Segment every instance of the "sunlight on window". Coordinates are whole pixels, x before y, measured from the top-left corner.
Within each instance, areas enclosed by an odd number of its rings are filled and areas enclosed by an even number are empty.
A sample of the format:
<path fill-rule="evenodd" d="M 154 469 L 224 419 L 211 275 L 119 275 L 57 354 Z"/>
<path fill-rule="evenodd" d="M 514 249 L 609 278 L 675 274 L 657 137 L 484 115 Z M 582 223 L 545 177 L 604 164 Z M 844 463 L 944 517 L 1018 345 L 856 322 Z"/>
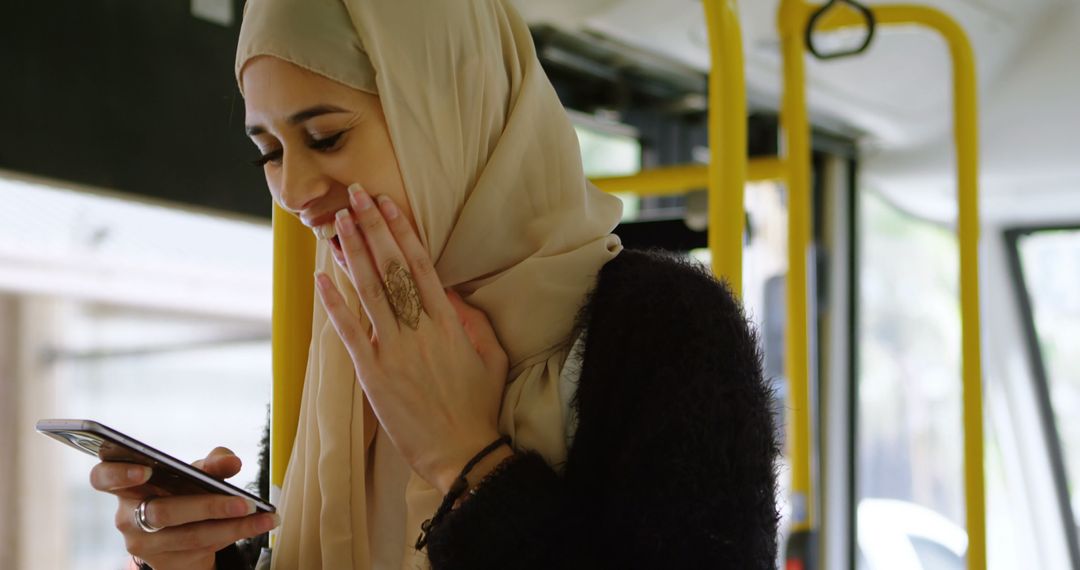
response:
<path fill-rule="evenodd" d="M 272 236 L 268 222 L 215 215 L 169 204 L 153 204 L 67 188 L 61 184 L 0 178 L 0 289 L 17 320 L 6 324 L 18 339 L 13 349 L 19 369 L 17 407 L 26 420 L 18 422 L 19 438 L 27 443 L 16 467 L 20 493 L 40 512 L 21 514 L 18 523 L 28 544 L 20 545 L 23 552 L 48 554 L 58 567 L 82 570 L 123 567 L 130 559 L 113 525 L 116 498 L 90 489 L 87 474 L 96 461 L 34 433 L 34 421 L 43 418 L 90 418 L 122 431 L 184 461 L 194 461 L 221 444 L 236 452 L 245 466 L 234 482 L 242 487 L 256 480 L 259 447 L 271 390 L 270 315 Z"/>
<path fill-rule="evenodd" d="M 860 197 L 859 335 L 857 469 L 859 570 L 900 567 L 918 570 L 963 570 L 967 551 L 963 465 L 962 395 L 957 241 L 952 230 L 904 214 L 871 192 Z M 985 430 L 987 512 L 988 560 L 990 569 L 1016 568 L 1016 540 L 1001 460 L 992 425 Z"/>
<path fill-rule="evenodd" d="M 1069 231 L 1045 231 L 1022 237 L 1018 246 L 1021 257 L 1025 282 L 1030 298 L 1040 351 L 1046 373 L 1051 402 L 1064 454 L 1071 499 L 1074 514 L 1080 517 L 1080 229 Z"/>
<path fill-rule="evenodd" d="M 578 137 L 585 175 L 589 177 L 618 176 L 635 174 L 641 170 L 641 143 L 635 136 L 610 133 L 580 125 L 574 125 Z M 635 194 L 615 194 L 623 203 L 623 221 L 637 220 L 640 200 Z"/>

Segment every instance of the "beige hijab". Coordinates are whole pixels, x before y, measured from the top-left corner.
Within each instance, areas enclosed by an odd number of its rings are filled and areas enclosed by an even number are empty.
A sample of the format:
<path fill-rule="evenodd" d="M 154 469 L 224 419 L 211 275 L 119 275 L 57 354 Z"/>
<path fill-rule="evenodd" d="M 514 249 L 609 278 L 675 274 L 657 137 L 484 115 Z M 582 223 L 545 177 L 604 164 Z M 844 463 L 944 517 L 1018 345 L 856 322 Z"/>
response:
<path fill-rule="evenodd" d="M 248 0 L 236 58 L 237 79 L 246 61 L 257 55 L 274 55 L 351 87 L 379 95 L 422 242 L 431 253 L 442 281 L 488 314 L 511 363 L 498 428 L 520 449 L 534 449 L 556 468 L 566 459 L 566 419 L 560 403 L 558 381 L 567 354 L 573 319 L 600 268 L 622 250 L 617 236 L 610 234 L 620 218 L 621 204 L 585 181 L 574 130 L 538 62 L 528 27 L 505 0 Z M 395 569 L 428 568 L 427 556 L 413 549 L 422 521 L 431 516 L 441 500 L 439 493 L 410 471 L 374 417 L 354 376 L 352 363 L 317 301 L 299 425 L 279 505 L 283 520 L 276 542 L 272 568 Z M 339 287 L 351 294 L 350 305 L 359 313 L 359 305 L 346 277 L 337 271 L 324 242 L 318 245 L 317 266 L 335 274 Z"/>

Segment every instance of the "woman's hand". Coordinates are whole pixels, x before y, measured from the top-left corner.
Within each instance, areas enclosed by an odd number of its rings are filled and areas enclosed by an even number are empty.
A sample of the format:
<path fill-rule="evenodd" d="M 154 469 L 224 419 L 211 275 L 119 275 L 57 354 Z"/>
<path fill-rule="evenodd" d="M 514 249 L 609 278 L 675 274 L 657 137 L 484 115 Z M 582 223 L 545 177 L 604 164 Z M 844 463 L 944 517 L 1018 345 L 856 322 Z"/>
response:
<path fill-rule="evenodd" d="M 374 329 L 370 339 L 331 280 L 324 273 L 316 276 L 320 297 L 335 328 L 349 352 L 359 380 L 381 425 L 416 473 L 445 494 L 465 464 L 474 454 L 499 437 L 497 423 L 509 362 L 484 312 L 467 305 L 456 293 L 444 290 L 430 259 L 408 221 L 389 197 L 378 196 L 378 206 L 358 184 L 350 189 L 351 209 L 338 212 L 337 229 L 345 259 L 338 259 L 350 277 Z"/>
<path fill-rule="evenodd" d="M 120 499 L 114 523 L 124 537 L 127 551 L 157 570 L 198 570 L 215 568 L 215 552 L 239 540 L 267 532 L 278 524 L 277 514 L 255 514 L 255 505 L 246 499 L 217 494 L 158 496 L 148 503 L 145 510 L 147 523 L 161 530 L 151 534 L 140 529 L 135 520 L 135 510 L 144 499 L 157 496 L 156 489 L 146 484 L 152 474 L 149 467 L 121 462 L 101 462 L 92 469 L 90 475 L 91 485 L 97 490 L 115 495 Z M 241 460 L 227 449 L 218 447 L 204 459 L 196 461 L 192 465 L 220 478 L 231 477 L 240 471 Z"/>

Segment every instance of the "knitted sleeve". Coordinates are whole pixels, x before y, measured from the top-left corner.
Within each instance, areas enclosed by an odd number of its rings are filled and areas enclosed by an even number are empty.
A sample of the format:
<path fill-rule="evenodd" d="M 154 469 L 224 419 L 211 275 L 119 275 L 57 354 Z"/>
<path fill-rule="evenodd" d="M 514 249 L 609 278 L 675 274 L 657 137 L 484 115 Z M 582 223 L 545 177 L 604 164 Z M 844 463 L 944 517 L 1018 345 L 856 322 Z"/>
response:
<path fill-rule="evenodd" d="M 234 544 L 227 547 L 217 552 L 215 559 L 215 570 L 250 570 L 254 567 L 250 562 L 246 560 L 239 548 Z M 138 567 L 142 570 L 154 570 L 149 564 L 143 563 Z"/>
<path fill-rule="evenodd" d="M 703 268 L 659 254 L 626 251 L 606 266 L 581 321 L 587 322 L 584 361 L 575 402 L 580 422 L 561 477 L 536 454 L 520 453 L 479 488 L 479 492 L 429 532 L 428 555 L 435 570 L 518 568 L 721 568 L 763 570 L 775 568 L 777 523 L 775 469 L 778 447 L 772 409 L 772 391 L 764 380 L 756 339 L 735 298 Z"/>

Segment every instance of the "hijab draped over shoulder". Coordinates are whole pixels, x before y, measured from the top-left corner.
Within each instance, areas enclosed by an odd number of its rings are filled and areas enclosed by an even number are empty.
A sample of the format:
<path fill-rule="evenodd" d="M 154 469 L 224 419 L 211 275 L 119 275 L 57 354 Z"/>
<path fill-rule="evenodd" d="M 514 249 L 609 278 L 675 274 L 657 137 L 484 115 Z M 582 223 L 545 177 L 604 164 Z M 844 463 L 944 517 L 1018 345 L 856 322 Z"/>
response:
<path fill-rule="evenodd" d="M 556 468 L 566 457 L 566 421 L 559 397 L 559 376 L 567 355 L 574 318 L 601 267 L 622 250 L 618 237 L 610 233 L 620 219 L 621 202 L 590 185 L 583 174 L 578 143 L 572 125 L 541 68 L 526 24 L 505 0 L 247 0 L 234 67 L 239 82 L 245 62 L 262 54 L 276 57 L 380 98 L 420 239 L 430 253 L 442 282 L 488 315 L 511 362 L 498 427 L 520 449 L 534 449 Z M 432 515 L 443 497 L 410 470 L 378 423 L 354 374 L 353 365 L 320 304 L 316 302 L 299 426 L 278 504 L 283 521 L 275 540 L 273 568 L 392 569 L 430 567 L 425 554 L 413 548 L 422 521 Z M 331 274 L 357 314 L 364 315 L 348 279 L 336 266 L 325 241 L 318 242 L 316 267 Z"/>

